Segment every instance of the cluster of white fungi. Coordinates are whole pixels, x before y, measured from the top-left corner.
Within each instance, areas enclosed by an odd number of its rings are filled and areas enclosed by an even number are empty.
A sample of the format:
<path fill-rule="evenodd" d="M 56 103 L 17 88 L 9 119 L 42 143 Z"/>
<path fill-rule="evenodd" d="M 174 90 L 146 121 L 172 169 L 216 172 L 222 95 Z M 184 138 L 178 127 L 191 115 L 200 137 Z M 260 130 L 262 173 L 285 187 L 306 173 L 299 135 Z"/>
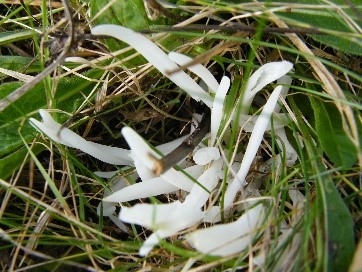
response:
<path fill-rule="evenodd" d="M 181 234 L 190 245 L 203 254 L 226 256 L 239 253 L 252 246 L 268 216 L 267 199 L 261 197 L 257 187 L 251 188 L 246 181 L 246 177 L 262 142 L 265 131 L 273 131 L 282 152 L 272 159 L 274 164 L 279 165 L 282 159 L 292 166 L 297 159 L 297 154 L 288 141 L 284 129 L 287 118 L 286 113 L 280 113 L 280 106 L 277 102 L 286 95 L 292 80 L 287 74 L 294 66 L 286 61 L 268 63 L 262 66 L 251 75 L 241 98 L 241 112 L 237 116 L 234 112 L 226 122 L 237 121 L 243 130 L 252 133 L 245 152 L 235 154 L 233 161 L 226 161 L 221 140 L 223 130 L 220 125 L 224 117 L 225 105 L 224 101 L 230 86 L 230 78 L 223 77 L 219 84 L 210 71 L 199 63 L 187 68 L 206 84 L 207 90 L 203 89 L 196 81 L 183 71 L 168 74 L 180 66 L 190 62 L 191 58 L 175 52 L 167 54 L 146 37 L 127 28 L 115 25 L 100 25 L 92 28 L 92 34 L 111 36 L 130 45 L 147 59 L 151 64 L 194 99 L 203 102 L 211 111 L 211 128 L 200 145 L 196 147 L 192 153 L 194 165 L 187 165 L 182 159 L 178 164 L 182 171 L 171 168 L 156 176 L 154 170 L 155 159 L 162 158 L 149 144 L 130 127 L 123 127 L 122 133 L 130 147 L 130 150 L 106 146 L 88 141 L 54 121 L 46 110 L 39 110 L 43 122 L 31 119 L 31 124 L 55 142 L 84 151 L 100 160 L 110 164 L 135 167 L 138 177 L 142 181 L 130 185 L 121 180 L 113 184 L 112 190 L 107 190 L 98 211 L 101 216 L 108 216 L 122 229 L 127 230 L 125 223 L 140 225 L 152 231 L 139 250 L 140 256 L 147 256 L 162 239 Z M 249 108 L 256 93 L 275 80 L 275 87 L 259 115 L 248 115 Z M 178 193 L 183 196 L 183 201 L 178 200 L 168 203 L 140 203 L 130 207 L 126 202 L 159 195 Z M 186 139 L 184 137 L 154 148 L 165 154 L 178 147 Z M 299 191 L 290 189 L 289 194 L 294 208 L 302 209 L 304 198 Z M 227 223 L 221 223 L 222 214 L 225 218 L 237 209 L 239 217 L 233 216 L 234 221 Z M 263 252 L 255 253 L 253 260 L 256 265 L 263 265 Z M 285 231 L 280 234 L 280 242 L 290 233 L 293 226 L 285 222 Z M 258 171 L 265 172 L 272 162 L 268 161 L 260 164 Z M 116 205 L 121 205 L 119 216 L 115 214 Z M 220 184 L 227 182 L 222 193 Z M 220 206 L 221 194 L 224 199 Z"/>

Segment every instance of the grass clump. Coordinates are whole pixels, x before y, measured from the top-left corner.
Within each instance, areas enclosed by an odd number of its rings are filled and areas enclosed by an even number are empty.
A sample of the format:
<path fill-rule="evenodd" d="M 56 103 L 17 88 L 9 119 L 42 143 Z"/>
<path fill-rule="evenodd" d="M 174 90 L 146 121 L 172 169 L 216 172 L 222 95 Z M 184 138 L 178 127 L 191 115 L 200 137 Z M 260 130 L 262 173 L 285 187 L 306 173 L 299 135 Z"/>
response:
<path fill-rule="evenodd" d="M 140 270 L 169 271 L 276 270 L 289 271 L 358 271 L 361 267 L 351 259 L 359 254 L 354 245 L 360 243 L 361 207 L 361 80 L 361 7 L 357 5 L 348 6 L 343 3 L 312 4 L 305 0 L 303 4 L 241 3 L 207 1 L 179 2 L 170 8 L 161 6 L 144 6 L 142 1 L 109 1 L 72 1 L 68 4 L 73 17 L 74 44 L 64 53 L 64 46 L 53 48 L 69 38 L 70 24 L 63 7 L 54 1 L 48 6 L 35 3 L 10 4 L 5 1 L 1 4 L 0 67 L 0 98 L 3 99 L 48 67 L 59 55 L 83 57 L 87 62 L 64 62 L 38 83 L 0 112 L 1 139 L 0 152 L 0 265 L 3 270 L 16 271 L 136 271 Z M 259 197 L 268 205 L 270 215 L 260 228 L 260 233 L 246 250 L 233 256 L 217 257 L 198 253 L 176 236 L 164 240 L 146 257 L 139 257 L 138 251 L 150 231 L 133 225 L 123 232 L 109 217 L 97 216 L 97 207 L 103 197 L 103 191 L 112 187 L 109 179 L 96 176 L 94 171 L 117 171 L 116 178 L 131 184 L 136 182 L 133 168 L 123 168 L 98 161 L 78 150 L 62 146 L 37 133 L 28 123 L 29 117 L 38 118 L 38 109 L 47 108 L 56 120 L 88 140 L 111 146 L 127 148 L 127 144 L 119 131 L 126 125 L 133 128 L 153 145 L 159 145 L 189 133 L 189 123 L 194 112 L 202 113 L 202 107 L 158 72 L 133 49 L 114 39 L 89 37 L 91 27 L 103 23 L 119 24 L 140 31 L 153 31 L 148 36 L 164 50 L 182 52 L 210 69 L 219 82 L 223 74 L 230 77 L 232 83 L 225 102 L 225 115 L 218 136 L 218 145 L 228 166 L 241 161 L 237 154 L 245 151 L 250 135 L 229 118 L 237 107 L 250 75 L 262 65 L 274 61 L 288 60 L 294 64 L 293 81 L 281 108 L 287 119 L 286 136 L 298 154 L 298 161 L 289 165 L 286 157 L 275 158 L 284 152 L 273 130 L 266 134 L 246 179 L 247 185 L 235 201 L 243 202 Z M 253 100 L 249 114 L 257 116 L 272 90 L 270 86 Z M 177 193 L 139 202 L 167 203 L 184 197 Z M 227 182 L 232 182 L 229 173 L 225 172 L 224 186 L 220 185 L 219 195 L 224 195 Z M 236 211 L 233 218 L 224 217 L 225 222 L 234 222 L 243 211 Z M 330 20 L 337 23 L 331 29 Z M 166 29 L 176 25 L 181 29 Z"/>

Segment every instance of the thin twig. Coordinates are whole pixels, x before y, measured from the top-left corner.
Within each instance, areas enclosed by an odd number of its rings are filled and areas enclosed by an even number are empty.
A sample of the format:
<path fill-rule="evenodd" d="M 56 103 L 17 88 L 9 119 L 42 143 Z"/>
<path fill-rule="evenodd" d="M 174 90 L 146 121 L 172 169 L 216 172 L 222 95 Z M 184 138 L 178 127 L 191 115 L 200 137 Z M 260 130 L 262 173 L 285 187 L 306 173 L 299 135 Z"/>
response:
<path fill-rule="evenodd" d="M 210 110 L 207 106 L 201 121 L 198 126 L 192 134 L 181 143 L 182 144 L 165 156 L 160 159 L 157 159 L 150 154 L 149 155 L 154 162 L 153 172 L 157 175 L 160 175 L 172 167 L 194 150 L 194 149 L 202 140 L 209 131 L 210 129 L 211 115 Z"/>
<path fill-rule="evenodd" d="M 151 29 L 142 30 L 139 32 L 146 34 L 164 32 L 201 31 L 217 30 L 218 31 L 230 33 L 241 32 L 246 32 L 253 33 L 257 31 L 256 27 L 237 24 L 229 25 L 203 25 L 193 24 L 193 25 L 178 27 L 158 27 Z M 306 27 L 290 28 L 286 27 L 282 28 L 274 27 L 263 27 L 263 33 L 274 34 L 284 34 L 288 33 L 303 34 L 311 34 L 326 35 L 327 33 L 318 28 L 314 27 Z"/>
<path fill-rule="evenodd" d="M 150 33 L 168 32 L 197 31 L 209 31 L 213 30 L 228 33 L 235 33 L 236 37 L 242 37 L 257 31 L 257 28 L 253 26 L 248 26 L 239 24 L 227 25 L 200 25 L 194 24 L 186 26 L 178 27 L 158 27 L 154 29 L 148 30 L 143 30 L 140 32 L 145 34 Z M 272 34 L 286 34 L 290 33 L 303 34 L 315 34 L 324 35 L 328 33 L 326 33 L 319 29 L 314 27 L 306 28 L 301 27 L 299 28 L 291 28 L 265 27 L 263 29 L 263 33 Z M 226 42 L 222 43 L 211 50 L 205 53 L 198 56 L 188 63 L 181 65 L 176 69 L 167 72 L 171 75 L 187 68 L 195 64 L 200 63 L 202 59 L 206 56 L 217 55 L 218 50 L 222 49 L 225 45 L 235 43 L 235 41 Z"/>

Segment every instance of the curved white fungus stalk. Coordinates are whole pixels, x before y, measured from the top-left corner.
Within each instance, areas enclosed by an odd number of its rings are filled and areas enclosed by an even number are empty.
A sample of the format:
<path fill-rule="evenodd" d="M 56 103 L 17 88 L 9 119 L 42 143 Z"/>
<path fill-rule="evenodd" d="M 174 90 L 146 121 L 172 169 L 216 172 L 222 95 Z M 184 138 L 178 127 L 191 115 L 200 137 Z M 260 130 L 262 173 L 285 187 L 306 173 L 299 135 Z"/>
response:
<path fill-rule="evenodd" d="M 230 85 L 230 80 L 229 78 L 224 76 L 221 81 L 220 84 L 219 88 L 217 89 L 215 98 L 213 102 L 211 114 L 211 127 L 210 131 L 211 135 L 211 141 L 210 146 L 214 145 L 219 128 L 224 114 L 224 102 L 226 95 L 226 94 L 229 89 Z"/>
<path fill-rule="evenodd" d="M 170 203 L 153 205 L 151 204 L 137 204 L 130 208 L 122 207 L 120 214 L 120 219 L 124 222 L 140 225 L 155 232 L 148 238 L 140 249 L 139 254 L 143 256 L 147 255 L 152 248 L 159 243 L 160 239 L 172 236 L 176 234 L 180 231 L 194 225 L 202 220 L 204 214 L 201 210 L 185 204 L 178 201 Z"/>
<path fill-rule="evenodd" d="M 151 178 L 155 177 L 152 170 L 154 166 L 154 158 L 159 159 L 161 156 L 154 151 L 134 130 L 128 127 L 124 127 L 122 130 L 122 134 L 131 148 L 133 156 L 134 156 L 135 164 L 138 173 L 143 180 L 147 180 Z M 182 173 L 171 168 L 160 175 L 160 177 L 177 187 L 186 191 L 190 191 L 192 184 L 192 180 Z"/>
<path fill-rule="evenodd" d="M 184 201 L 185 205 L 188 205 L 197 209 L 201 209 L 205 204 L 210 196 L 210 192 L 215 188 L 219 180 L 218 172 L 219 172 L 224 164 L 221 158 L 212 163 L 210 167 L 197 179 L 198 183 L 194 184 L 189 194 Z"/>
<path fill-rule="evenodd" d="M 242 105 L 241 110 L 242 114 L 247 114 L 251 103 L 253 99 L 257 92 L 258 92 L 267 85 L 276 80 L 280 78 L 289 72 L 293 68 L 293 64 L 287 61 L 282 61 L 280 62 L 273 62 L 265 64 L 255 71 L 249 79 L 242 99 Z"/>
<path fill-rule="evenodd" d="M 215 93 L 219 87 L 219 85 L 217 81 L 210 71 L 204 66 L 200 64 L 195 64 L 187 67 L 188 70 L 192 72 L 205 82 L 205 83 L 212 92 Z M 168 55 L 170 59 L 177 63 L 177 64 L 181 66 L 186 65 L 191 62 L 193 61 L 193 59 L 183 54 L 176 52 L 170 52 Z"/>
<path fill-rule="evenodd" d="M 155 177 L 155 178 L 141 182 L 130 185 L 122 189 L 117 191 L 110 195 L 103 198 L 103 202 L 125 202 L 143 198 L 155 196 L 163 194 L 171 193 L 179 190 L 179 188 L 171 184 L 163 179 L 159 177 Z"/>
<path fill-rule="evenodd" d="M 259 227 L 263 221 L 263 217 L 264 209 L 261 203 L 244 213 L 239 219 L 234 222 L 226 224 L 217 225 L 207 228 L 197 230 L 186 235 L 186 239 L 195 249 L 204 254 L 222 256 L 226 256 L 238 253 L 250 246 L 251 246 L 252 240 Z"/>
<path fill-rule="evenodd" d="M 146 166 L 151 170 L 155 162 L 151 159 L 151 155 L 152 156 L 157 159 L 161 158 L 161 156 L 152 149 L 150 147 L 137 132 L 135 132 L 132 128 L 128 127 L 123 127 L 121 132 L 131 149 L 131 152 L 132 156 L 137 157 L 140 161 L 140 162 Z"/>
<path fill-rule="evenodd" d="M 76 148 L 104 162 L 116 165 L 133 165 L 133 161 L 127 156 L 130 154 L 129 150 L 124 149 L 115 147 L 111 147 L 99 144 L 86 140 L 69 129 L 56 122 L 47 111 L 43 110 L 38 110 L 43 120 L 44 121 L 40 122 L 34 118 L 30 118 L 30 124 L 34 126 L 36 129 L 45 134 L 51 139 L 56 142 L 65 145 L 69 147 Z"/>
<path fill-rule="evenodd" d="M 212 103 L 212 99 L 210 95 L 203 90 L 194 80 L 183 71 L 179 71 L 171 74 L 168 72 L 176 70 L 180 67 L 176 63 L 169 58 L 167 54 L 160 49 L 157 45 L 141 34 L 122 26 L 116 25 L 107 24 L 103 25 L 98 25 L 91 29 L 91 33 L 94 35 L 104 35 L 113 37 L 130 45 L 141 54 L 156 68 L 165 76 L 167 77 L 197 101 L 201 100 L 211 108 Z"/>
<path fill-rule="evenodd" d="M 137 183 L 128 186 L 124 188 L 119 190 L 115 190 L 113 194 L 108 195 L 102 200 L 108 202 L 125 202 L 148 197 L 156 196 L 162 194 L 172 193 L 182 188 L 185 192 L 190 192 L 194 185 L 194 182 L 181 173 L 177 172 L 176 177 L 172 171 L 170 175 L 166 175 L 166 177 L 157 177 Z M 204 171 L 203 166 L 195 165 L 184 169 L 186 173 L 196 179 L 197 179 L 202 175 Z"/>
<path fill-rule="evenodd" d="M 270 120 L 271 115 L 275 106 L 276 106 L 282 87 L 281 86 L 277 86 L 272 93 L 264 106 L 264 107 L 255 124 L 255 126 L 251 135 L 239 170 L 236 176 L 233 181 L 229 184 L 225 193 L 225 199 L 224 203 L 225 209 L 229 209 L 232 205 L 235 197 L 237 193 L 245 183 L 245 179 L 249 171 L 250 167 L 259 148 L 265 131 Z"/>

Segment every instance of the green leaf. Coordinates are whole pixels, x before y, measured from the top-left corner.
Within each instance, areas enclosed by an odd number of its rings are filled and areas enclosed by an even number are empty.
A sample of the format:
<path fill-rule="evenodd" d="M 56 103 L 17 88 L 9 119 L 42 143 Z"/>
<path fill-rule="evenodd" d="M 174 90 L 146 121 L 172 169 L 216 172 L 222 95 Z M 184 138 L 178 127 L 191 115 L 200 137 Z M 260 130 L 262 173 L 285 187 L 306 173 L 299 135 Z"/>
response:
<path fill-rule="evenodd" d="M 25 148 L 24 146 L 16 150 L 9 154 L 4 157 L 0 158 L 0 179 L 5 179 L 10 176 L 13 172 L 17 170 L 24 161 L 28 152 Z M 34 150 L 34 153 L 39 153 L 43 148 L 43 147 L 40 149 Z M 20 137 L 14 137 L 14 141 L 19 142 L 18 139 Z"/>
<path fill-rule="evenodd" d="M 362 49 L 361 42 L 362 44 L 362 39 L 349 37 L 348 34 L 352 34 L 350 29 L 336 18 L 333 16 L 327 14 L 323 15 L 303 14 L 299 14 L 289 15 L 288 13 L 287 17 L 291 19 L 298 20 L 299 22 L 306 23 L 318 28 L 325 29 L 331 31 L 336 31 L 346 33 L 346 35 L 318 35 L 314 34 L 309 36 L 315 40 L 319 42 L 332 47 L 347 54 L 362 55 Z"/>
<path fill-rule="evenodd" d="M 349 168 L 357 161 L 357 150 L 356 148 L 346 134 L 343 128 L 340 114 L 336 107 L 331 103 L 323 103 L 320 99 L 310 96 L 311 104 L 313 108 L 315 120 L 315 125 L 319 141 L 325 152 L 329 158 L 335 165 L 337 167 Z"/>
<path fill-rule="evenodd" d="M 328 267 L 327 271 L 347 271 L 353 256 L 355 247 L 354 240 L 353 221 L 351 213 L 338 192 L 330 175 L 325 176 L 320 176 L 318 179 L 319 190 L 317 190 L 318 197 L 323 198 L 324 209 L 325 215 L 324 215 L 327 232 L 327 239 L 326 244 L 328 255 Z M 322 173 L 327 171 L 323 165 L 319 162 L 320 172 Z"/>
<path fill-rule="evenodd" d="M 21 121 L 15 122 L 3 123 L 0 127 L 0 138 L 2 139 L 0 145 L 0 158 L 8 157 L 7 160 L 12 160 L 8 156 L 14 155 L 13 153 L 18 151 L 23 148 L 23 145 L 20 138 L 18 133 Z M 36 136 L 36 132 L 29 124 L 25 123 L 22 129 L 22 133 L 27 136 L 27 140 L 31 141 L 30 140 Z M 27 119 L 23 119 L 24 122 Z M 1 173 L 0 176 L 1 178 Z"/>
<path fill-rule="evenodd" d="M 32 89 L 12 104 L 2 112 L 0 112 L 0 165 L 0 178 L 5 178 L 18 168 L 23 161 L 26 153 L 19 132 L 21 126 L 21 133 L 27 142 L 31 142 L 37 134 L 34 128 L 32 128 L 28 122 L 29 117 L 37 113 L 38 109 L 47 107 L 47 96 L 43 84 L 39 83 Z M 85 95 L 90 92 L 93 84 L 95 83 L 79 77 L 74 77 L 70 78 L 64 78 L 59 81 L 56 93 L 54 98 L 57 108 L 69 112 L 74 112 L 77 100 L 81 98 Z M 19 82 L 11 82 L 0 85 L 0 99 L 4 97 L 21 85 Z M 84 74 L 87 77 L 96 79 L 100 77 L 101 71 L 92 70 Z"/>
<path fill-rule="evenodd" d="M 312 170 L 313 176 L 305 178 L 308 180 L 315 180 L 317 192 L 316 200 L 318 211 L 316 227 L 316 233 L 314 239 L 317 248 L 316 253 L 316 263 L 315 271 L 347 271 L 353 256 L 355 247 L 354 238 L 353 221 L 352 216 L 348 208 L 344 202 L 336 187 L 330 174 L 320 159 L 323 155 L 316 147 L 306 125 L 305 124 L 301 113 L 296 105 L 295 101 L 291 99 L 292 108 L 297 120 L 298 126 L 301 132 L 304 143 L 308 156 L 310 164 L 308 172 Z M 322 237 L 322 248 L 318 249 L 318 244 Z"/>
<path fill-rule="evenodd" d="M 18 56 L 0 56 L 0 67 L 6 69 L 15 71 L 20 72 L 26 71 L 26 74 L 37 72 L 39 72 L 41 68 L 39 61 L 34 61 L 34 59 L 33 58 Z M 0 77 L 2 77 L 1 75 L 0 73 Z"/>
<path fill-rule="evenodd" d="M 98 12 L 103 12 L 98 16 L 96 17 L 95 24 L 115 24 L 120 25 L 136 30 L 147 29 L 149 25 L 147 15 L 144 9 L 144 5 L 142 0 L 134 0 L 132 1 L 128 0 L 116 1 L 111 5 L 107 9 L 103 10 L 104 7 L 109 4 L 109 1 L 103 0 L 96 0 L 90 2 L 91 8 L 91 18 L 98 14 Z"/>
<path fill-rule="evenodd" d="M 33 37 L 39 34 L 33 30 L 18 30 L 14 31 L 0 32 L 0 45 L 11 43 L 18 41 L 25 40 Z"/>
<path fill-rule="evenodd" d="M 127 0 L 115 1 L 107 9 L 103 10 L 104 7 L 110 3 L 106 0 L 95 0 L 90 2 L 90 6 L 91 18 L 96 16 L 95 24 L 112 24 L 121 25 L 135 30 L 148 29 L 149 27 L 149 21 L 146 13 L 144 7 L 143 0 Z M 121 48 L 119 42 L 113 39 L 106 39 L 105 43 L 112 52 Z M 99 11 L 101 14 L 98 15 Z"/>
<path fill-rule="evenodd" d="M 301 0 L 297 2 L 300 4 L 300 8 L 294 8 L 291 10 L 282 10 L 275 13 L 282 18 L 286 22 L 291 25 L 300 26 L 301 24 L 325 30 L 331 33 L 327 35 L 308 35 L 319 42 L 334 48 L 347 54 L 362 55 L 362 39 L 359 33 L 351 26 L 351 22 L 349 20 L 353 20 L 355 24 L 359 25 L 361 28 L 361 21 L 356 16 L 354 11 L 347 6 L 345 0 L 333 0 L 330 6 L 323 9 L 317 8 L 313 8 L 313 5 L 326 4 L 326 3 L 313 0 Z M 357 12 L 362 13 L 362 7 L 357 0 L 354 0 L 354 6 Z M 337 12 L 336 7 L 342 8 L 343 12 Z M 282 0 L 281 2 L 291 3 L 289 0 Z M 308 8 L 302 6 L 303 4 L 308 5 Z M 340 32 L 346 33 L 342 36 Z M 338 31 L 334 35 L 334 31 Z M 346 15 L 350 17 L 347 19 Z M 332 6 L 333 3 L 336 6 Z"/>

